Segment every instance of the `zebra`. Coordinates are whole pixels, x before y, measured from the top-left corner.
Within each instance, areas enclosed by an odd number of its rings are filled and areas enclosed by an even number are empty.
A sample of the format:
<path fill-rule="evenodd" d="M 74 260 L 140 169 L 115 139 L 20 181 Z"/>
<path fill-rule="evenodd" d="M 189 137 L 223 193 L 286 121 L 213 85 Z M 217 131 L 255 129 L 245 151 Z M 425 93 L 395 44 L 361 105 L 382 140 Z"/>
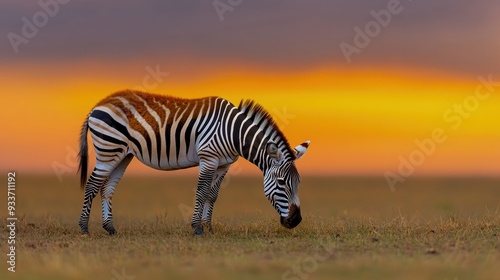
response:
<path fill-rule="evenodd" d="M 81 128 L 78 159 L 79 160 L 80 184 L 85 193 L 79 224 L 82 234 L 88 234 L 88 223 L 93 199 L 100 191 L 102 208 L 102 227 L 111 235 L 117 233 L 113 225 L 112 206 L 112 197 L 118 183 L 134 156 L 145 165 L 160 170 L 174 170 L 198 166 L 199 170 L 194 211 L 191 224 L 195 235 L 202 235 L 205 229 L 212 231 L 212 216 L 213 208 L 218 196 L 219 188 L 229 168 L 239 157 L 243 157 L 258 167 L 263 173 L 265 195 L 280 216 L 280 223 L 287 228 L 294 228 L 301 222 L 300 203 L 298 195 L 298 189 L 300 178 L 295 163 L 306 151 L 311 142 L 307 141 L 292 149 L 287 140 L 267 111 L 260 105 L 251 100 L 241 101 L 238 107 L 220 97 L 208 97 L 196 99 L 186 99 L 131 90 L 123 90 L 110 95 L 97 103 L 87 116 Z M 87 136 L 89 129 L 95 150 L 96 164 L 88 179 L 88 151 Z"/>

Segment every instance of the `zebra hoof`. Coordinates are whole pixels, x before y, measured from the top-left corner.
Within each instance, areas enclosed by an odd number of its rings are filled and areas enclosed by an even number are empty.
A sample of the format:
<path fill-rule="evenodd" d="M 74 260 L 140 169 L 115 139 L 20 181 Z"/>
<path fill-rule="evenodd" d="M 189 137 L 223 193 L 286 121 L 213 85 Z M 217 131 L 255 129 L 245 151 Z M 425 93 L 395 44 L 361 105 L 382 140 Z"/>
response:
<path fill-rule="evenodd" d="M 107 231 L 109 235 L 115 235 L 116 233 L 116 229 L 115 231 L 114 227 L 110 227 L 104 226 L 102 227 Z"/>
<path fill-rule="evenodd" d="M 203 235 L 203 229 L 200 227 L 198 227 L 194 229 L 194 235 L 199 236 Z"/>
<path fill-rule="evenodd" d="M 105 224 L 104 222 L 102 226 L 103 228 L 103 229 L 107 231 L 109 235 L 115 235 L 116 233 L 116 231 L 113 225 L 109 222 L 105 222 Z"/>
<path fill-rule="evenodd" d="M 79 227 L 81 231 L 81 234 L 89 234 L 88 225 L 89 224 L 79 223 Z"/>

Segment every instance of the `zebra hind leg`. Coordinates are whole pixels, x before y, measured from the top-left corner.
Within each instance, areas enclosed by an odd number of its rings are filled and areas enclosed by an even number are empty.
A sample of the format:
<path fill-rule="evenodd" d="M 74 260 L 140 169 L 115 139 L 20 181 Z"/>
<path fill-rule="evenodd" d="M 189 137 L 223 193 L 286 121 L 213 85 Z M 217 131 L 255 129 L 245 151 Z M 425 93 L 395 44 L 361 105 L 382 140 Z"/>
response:
<path fill-rule="evenodd" d="M 225 166 L 221 166 L 217 169 L 212 182 L 210 191 L 207 199 L 204 204 L 202 218 L 202 225 L 207 228 L 209 232 L 213 232 L 212 223 L 212 218 L 213 208 L 215 203 L 217 199 L 221 184 L 230 166 L 229 164 Z"/>
<path fill-rule="evenodd" d="M 106 182 L 108 180 L 109 172 L 104 171 L 96 167 L 93 171 L 88 180 L 85 187 L 84 200 L 81 214 L 79 222 L 80 229 L 83 234 L 87 234 L 89 233 L 88 229 L 88 225 L 92 203 L 93 200 L 101 188 Z"/>
<path fill-rule="evenodd" d="M 126 169 L 133 157 L 133 155 L 129 155 L 123 159 L 113 171 L 110 175 L 106 183 L 101 187 L 100 191 L 101 195 L 102 213 L 102 227 L 111 235 L 117 234 L 113 224 L 112 205 L 112 197 L 119 181 L 122 177 Z"/>

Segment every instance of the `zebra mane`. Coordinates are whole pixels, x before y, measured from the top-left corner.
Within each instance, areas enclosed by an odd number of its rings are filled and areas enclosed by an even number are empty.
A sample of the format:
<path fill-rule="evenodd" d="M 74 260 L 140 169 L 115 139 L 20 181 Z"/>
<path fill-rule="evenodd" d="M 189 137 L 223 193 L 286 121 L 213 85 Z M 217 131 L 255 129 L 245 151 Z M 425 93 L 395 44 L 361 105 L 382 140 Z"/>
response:
<path fill-rule="evenodd" d="M 293 161 L 295 158 L 295 153 L 290 146 L 288 141 L 283 133 L 279 128 L 277 124 L 273 119 L 267 110 L 253 100 L 241 100 L 238 106 L 239 111 L 246 115 L 248 119 L 249 119 L 263 131 L 265 132 L 265 135 L 269 137 L 273 140 L 279 139 L 284 143 L 286 151 L 288 152 Z"/>

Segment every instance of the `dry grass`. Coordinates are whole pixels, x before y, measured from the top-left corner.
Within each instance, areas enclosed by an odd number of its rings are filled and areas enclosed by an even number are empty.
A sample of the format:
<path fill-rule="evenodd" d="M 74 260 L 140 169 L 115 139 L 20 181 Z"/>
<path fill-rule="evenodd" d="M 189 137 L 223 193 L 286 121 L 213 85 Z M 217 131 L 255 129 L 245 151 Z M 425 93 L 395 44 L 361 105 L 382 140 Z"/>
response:
<path fill-rule="evenodd" d="M 79 190 L 75 179 L 67 179 L 61 184 L 55 178 L 39 177 L 18 177 L 18 261 L 16 274 L 6 272 L 6 264 L 0 273 L 0 278 L 33 279 L 133 279 L 119 276 L 123 273 L 139 279 L 429 279 L 500 279 L 500 224 L 498 179 L 414 179 L 401 186 L 393 194 L 380 178 L 304 178 L 301 188 L 303 223 L 295 230 L 286 230 L 279 225 L 277 215 L 263 196 L 261 178 L 231 178 L 231 183 L 223 190 L 215 209 L 215 233 L 194 238 L 181 210 L 192 205 L 194 178 L 177 178 L 166 175 L 162 178 L 126 178 L 121 182 L 114 199 L 115 225 L 118 231 L 117 236 L 107 236 L 101 227 L 99 197 L 95 200 L 90 227 L 91 236 L 80 236 L 77 224 L 83 194 Z"/>

